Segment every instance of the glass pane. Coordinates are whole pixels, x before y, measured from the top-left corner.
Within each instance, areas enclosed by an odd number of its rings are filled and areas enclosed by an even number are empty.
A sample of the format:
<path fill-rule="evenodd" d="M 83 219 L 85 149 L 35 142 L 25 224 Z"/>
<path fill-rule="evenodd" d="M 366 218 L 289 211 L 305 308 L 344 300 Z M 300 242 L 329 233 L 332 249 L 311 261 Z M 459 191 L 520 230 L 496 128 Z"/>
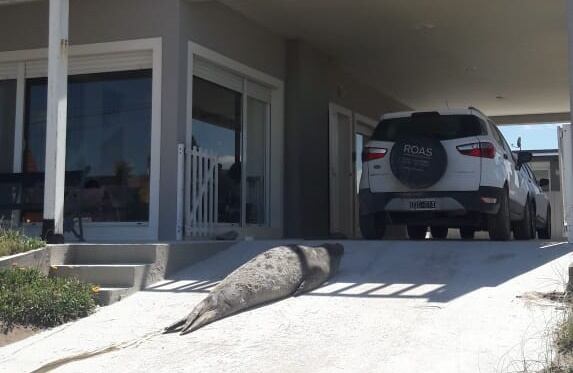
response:
<path fill-rule="evenodd" d="M 253 98 L 249 97 L 247 101 L 247 148 L 246 171 L 246 186 L 247 190 L 246 203 L 246 220 L 247 224 L 257 224 L 262 225 L 266 223 L 266 184 L 265 180 L 266 168 L 266 139 L 269 120 L 269 105 L 266 103 Z"/>
<path fill-rule="evenodd" d="M 242 133 L 241 129 L 242 117 L 242 94 L 199 78 L 194 77 L 193 92 L 193 146 L 214 152 L 219 156 L 218 194 L 218 221 L 222 223 L 241 223 L 241 171 Z"/>
<path fill-rule="evenodd" d="M 70 76 L 68 88 L 68 115 L 66 169 L 66 210 L 79 208 L 83 217 L 88 221 L 111 222 L 144 222 L 149 220 L 149 189 L 151 138 L 152 70 Z M 29 79 L 27 83 L 27 95 L 25 115 L 25 126 L 24 171 L 28 173 L 44 172 L 45 163 L 45 148 L 47 92 L 46 79 Z M 26 221 L 41 221 L 41 213 L 27 212 L 24 217 Z M 36 191 L 31 199 L 35 201 L 43 198 L 43 191 Z M 71 172 L 80 173 L 80 178 L 70 178 Z"/>
<path fill-rule="evenodd" d="M 0 81 L 0 164 L 0 173 L 8 173 L 13 171 L 14 135 L 16 91 L 16 80 L 7 80 L 5 81 Z"/>
<path fill-rule="evenodd" d="M 360 179 L 361 179 L 363 166 L 361 159 L 361 155 L 364 149 L 365 140 L 365 136 L 359 133 L 355 133 L 355 163 L 356 189 L 356 193 L 360 192 L 359 191 Z"/>
<path fill-rule="evenodd" d="M 396 141 L 401 138 L 424 137 L 436 138 L 440 140 L 448 140 L 474 136 L 485 135 L 486 131 L 483 123 L 476 117 L 469 115 L 442 115 L 429 113 L 429 114 L 416 117 L 408 117 L 389 119 L 384 120 L 379 123 L 373 135 L 373 139 L 380 141 Z"/>
<path fill-rule="evenodd" d="M 15 105 L 16 97 L 16 80 L 0 81 L 0 173 L 13 173 L 14 146 Z M 0 203 L 7 203 L 11 202 L 12 190 L 12 185 L 0 184 Z M 4 220 L 11 220 L 11 211 L 4 211 L 0 210 L 0 223 Z"/>

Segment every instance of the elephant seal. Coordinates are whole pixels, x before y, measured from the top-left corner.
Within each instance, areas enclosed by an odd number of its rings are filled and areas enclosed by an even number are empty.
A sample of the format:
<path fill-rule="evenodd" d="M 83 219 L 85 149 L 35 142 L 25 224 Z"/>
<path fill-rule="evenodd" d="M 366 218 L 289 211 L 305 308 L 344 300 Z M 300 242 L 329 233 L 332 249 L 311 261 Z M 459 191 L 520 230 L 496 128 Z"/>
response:
<path fill-rule="evenodd" d="M 187 334 L 215 321 L 240 312 L 253 307 L 295 295 L 315 289 L 337 272 L 344 250 L 342 244 L 327 244 L 315 247 L 295 245 L 276 247 L 261 253 L 231 273 L 212 290 L 209 295 L 198 304 L 187 317 L 173 324 L 165 329 L 165 333 L 180 331 L 181 335 Z"/>

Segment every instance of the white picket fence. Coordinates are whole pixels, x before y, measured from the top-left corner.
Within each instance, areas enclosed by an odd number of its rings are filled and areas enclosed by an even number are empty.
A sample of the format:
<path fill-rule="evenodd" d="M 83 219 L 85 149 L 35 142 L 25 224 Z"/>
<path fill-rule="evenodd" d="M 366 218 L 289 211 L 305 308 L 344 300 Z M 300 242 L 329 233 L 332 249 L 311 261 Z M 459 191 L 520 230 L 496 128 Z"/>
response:
<path fill-rule="evenodd" d="M 188 227 L 188 235 L 196 237 L 208 237 L 213 235 L 215 227 L 218 221 L 218 171 L 219 157 L 213 152 L 203 149 L 197 147 L 193 147 L 190 152 L 191 172 L 191 218 Z"/>

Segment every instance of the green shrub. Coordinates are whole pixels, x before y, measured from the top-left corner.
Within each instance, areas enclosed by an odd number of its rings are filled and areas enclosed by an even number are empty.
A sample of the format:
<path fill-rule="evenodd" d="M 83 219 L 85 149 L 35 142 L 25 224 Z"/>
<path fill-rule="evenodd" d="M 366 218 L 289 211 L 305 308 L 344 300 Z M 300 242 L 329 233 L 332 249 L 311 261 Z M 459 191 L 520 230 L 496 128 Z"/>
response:
<path fill-rule="evenodd" d="M 12 255 L 37 249 L 42 247 L 46 244 L 42 240 L 25 236 L 22 232 L 4 227 L 0 223 L 0 257 Z"/>
<path fill-rule="evenodd" d="M 8 331 L 16 325 L 44 328 L 53 327 L 80 318 L 87 316 L 93 312 L 95 308 L 94 294 L 97 289 L 88 284 L 83 283 L 75 279 L 61 278 L 51 278 L 34 269 L 13 268 L 0 271 L 0 323 L 4 332 Z"/>

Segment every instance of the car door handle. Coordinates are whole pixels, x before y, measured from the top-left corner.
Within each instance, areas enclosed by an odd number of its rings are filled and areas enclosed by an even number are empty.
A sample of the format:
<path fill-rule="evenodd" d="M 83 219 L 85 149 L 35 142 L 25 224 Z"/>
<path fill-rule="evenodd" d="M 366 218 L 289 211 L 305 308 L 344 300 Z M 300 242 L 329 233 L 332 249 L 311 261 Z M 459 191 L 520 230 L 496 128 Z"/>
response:
<path fill-rule="evenodd" d="M 504 159 L 506 159 L 507 161 L 508 157 L 507 153 L 504 153 L 503 155 Z"/>

